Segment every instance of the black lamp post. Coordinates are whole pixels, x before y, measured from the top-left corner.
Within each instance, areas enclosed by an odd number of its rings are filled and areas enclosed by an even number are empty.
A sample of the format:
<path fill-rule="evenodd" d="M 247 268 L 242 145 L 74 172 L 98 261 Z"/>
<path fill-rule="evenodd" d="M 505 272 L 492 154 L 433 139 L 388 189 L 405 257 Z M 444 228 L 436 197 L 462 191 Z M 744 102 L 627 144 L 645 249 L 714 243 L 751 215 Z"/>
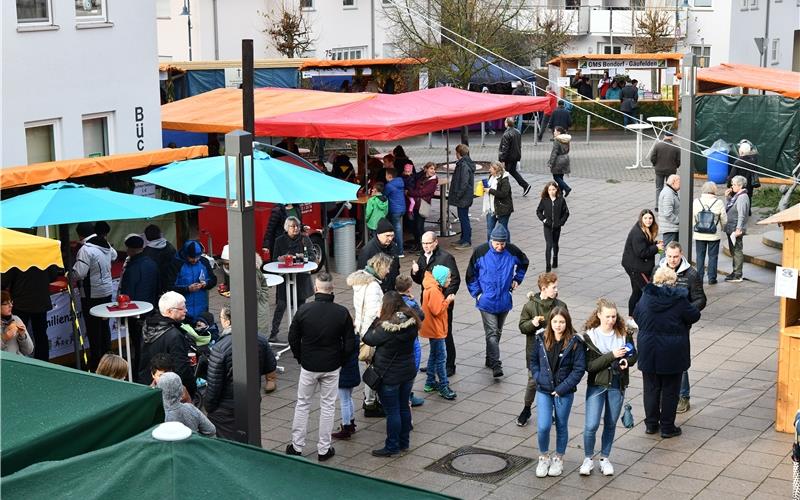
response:
<path fill-rule="evenodd" d="M 182 16 L 187 16 L 188 38 L 188 45 L 189 61 L 192 61 L 192 39 L 191 35 L 192 27 L 191 19 L 190 0 L 184 0 L 184 4 L 182 10 L 180 14 Z"/>

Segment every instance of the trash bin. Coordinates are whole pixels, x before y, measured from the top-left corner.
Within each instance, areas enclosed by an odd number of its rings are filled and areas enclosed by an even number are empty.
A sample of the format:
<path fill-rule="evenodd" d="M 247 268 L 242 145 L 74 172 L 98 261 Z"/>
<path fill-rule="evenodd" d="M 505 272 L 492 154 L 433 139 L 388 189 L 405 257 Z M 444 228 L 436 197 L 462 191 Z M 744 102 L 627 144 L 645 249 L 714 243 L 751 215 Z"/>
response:
<path fill-rule="evenodd" d="M 728 172 L 728 156 L 726 153 L 719 151 L 715 151 L 708 156 L 707 163 L 707 172 L 709 181 L 719 184 L 724 184 L 727 178 Z"/>
<path fill-rule="evenodd" d="M 356 270 L 355 236 L 356 232 L 356 220 L 348 218 L 337 218 L 332 221 L 331 226 L 333 230 L 334 250 L 334 268 L 338 274 L 348 275 Z"/>

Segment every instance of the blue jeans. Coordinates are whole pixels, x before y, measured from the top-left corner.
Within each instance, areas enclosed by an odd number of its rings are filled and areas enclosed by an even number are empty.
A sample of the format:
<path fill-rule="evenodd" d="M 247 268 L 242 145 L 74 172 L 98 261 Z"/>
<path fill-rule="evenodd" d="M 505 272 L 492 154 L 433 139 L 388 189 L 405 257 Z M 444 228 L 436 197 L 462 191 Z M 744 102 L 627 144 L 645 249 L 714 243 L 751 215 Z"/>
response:
<path fill-rule="evenodd" d="M 459 242 L 464 243 L 471 244 L 472 232 L 471 224 L 469 218 L 469 207 L 465 208 L 457 207 L 457 214 L 461 227 L 461 236 Z"/>
<path fill-rule="evenodd" d="M 705 262 L 706 254 L 708 254 L 708 266 L 707 271 L 708 280 L 717 280 L 717 268 L 720 242 L 719 240 L 709 241 L 695 240 L 696 248 L 696 259 L 698 275 L 702 281 L 705 268 Z"/>
<path fill-rule="evenodd" d="M 353 419 L 354 412 L 352 396 L 352 392 L 353 388 L 339 388 L 338 393 L 341 415 L 342 425 L 349 425 Z"/>
<path fill-rule="evenodd" d="M 638 108 L 628 112 L 624 112 L 623 117 L 623 125 L 626 126 L 630 124 L 634 124 L 637 123 L 637 118 L 636 113 L 638 110 Z"/>
<path fill-rule="evenodd" d="M 688 371 L 684 371 L 682 375 L 680 391 L 679 396 L 683 398 L 690 398 L 690 385 L 688 375 Z"/>
<path fill-rule="evenodd" d="M 389 214 L 388 217 L 394 228 L 395 232 L 395 240 L 397 244 L 399 254 L 402 255 L 404 254 L 403 241 L 403 212 L 398 214 Z"/>
<path fill-rule="evenodd" d="M 486 216 L 487 226 L 487 240 L 489 240 L 491 233 L 495 226 L 498 222 L 504 226 L 508 233 L 508 242 L 511 242 L 511 236 L 509 228 L 509 223 L 510 215 L 498 217 L 492 212 L 488 212 Z"/>
<path fill-rule="evenodd" d="M 553 174 L 552 176 L 554 180 L 558 185 L 560 190 L 561 190 L 563 195 L 567 195 L 571 191 L 571 187 L 564 181 L 564 174 Z"/>
<path fill-rule="evenodd" d="M 556 397 L 543 392 L 537 391 L 536 395 L 537 415 L 537 435 L 540 454 L 544 455 L 549 453 L 550 432 L 553 422 L 554 413 L 555 414 L 556 434 L 556 451 L 560 456 L 565 453 L 568 441 L 568 421 L 574 397 L 574 393 Z"/>
<path fill-rule="evenodd" d="M 435 386 L 437 377 L 439 380 L 439 387 L 445 387 L 449 384 L 445 368 L 446 356 L 447 358 L 445 339 L 434 339 L 429 339 L 430 349 L 427 367 L 427 374 L 426 385 Z"/>
<path fill-rule="evenodd" d="M 392 453 L 397 453 L 401 450 L 408 449 L 410 445 L 411 415 L 409 400 L 413 384 L 413 379 L 401 384 L 389 385 L 382 385 L 379 391 L 380 398 L 386 417 L 386 430 L 387 434 L 384 449 Z"/>
<path fill-rule="evenodd" d="M 584 447 L 586 457 L 591 458 L 595 452 L 596 433 L 600 425 L 601 415 L 603 416 L 603 430 L 601 440 L 601 457 L 609 457 L 614 439 L 616 423 L 620 416 L 624 400 L 624 392 L 612 387 L 608 388 L 596 385 L 590 385 L 587 387 L 585 411 Z"/>

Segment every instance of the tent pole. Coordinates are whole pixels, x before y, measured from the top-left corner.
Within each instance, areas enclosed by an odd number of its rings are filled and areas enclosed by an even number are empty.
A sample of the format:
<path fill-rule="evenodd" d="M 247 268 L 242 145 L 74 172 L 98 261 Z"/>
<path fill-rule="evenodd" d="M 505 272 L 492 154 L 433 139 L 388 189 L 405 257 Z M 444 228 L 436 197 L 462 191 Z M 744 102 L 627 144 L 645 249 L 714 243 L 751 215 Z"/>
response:
<path fill-rule="evenodd" d="M 446 184 L 440 187 L 440 236 L 445 237 L 450 236 L 449 227 L 449 204 L 447 198 L 447 188 L 449 188 L 450 179 L 449 158 L 449 143 L 450 135 L 448 129 L 445 134 L 446 142 Z"/>
<path fill-rule="evenodd" d="M 358 140 L 358 150 L 361 151 L 363 147 L 363 169 L 362 178 L 364 194 L 369 195 L 368 182 L 368 172 L 369 152 L 369 148 L 367 140 Z M 362 228 L 362 239 L 363 245 L 366 245 L 368 238 L 368 232 L 367 223 L 365 215 L 365 211 L 362 211 L 362 217 L 363 221 Z"/>

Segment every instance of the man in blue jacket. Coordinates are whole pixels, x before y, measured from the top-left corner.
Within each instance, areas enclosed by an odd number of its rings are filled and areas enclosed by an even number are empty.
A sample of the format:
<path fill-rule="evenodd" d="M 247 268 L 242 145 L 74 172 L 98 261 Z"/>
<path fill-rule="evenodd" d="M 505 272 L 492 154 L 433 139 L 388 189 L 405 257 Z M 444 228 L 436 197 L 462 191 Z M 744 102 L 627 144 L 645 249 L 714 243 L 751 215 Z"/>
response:
<path fill-rule="evenodd" d="M 499 378 L 504 376 L 500 359 L 499 344 L 505 319 L 512 308 L 512 292 L 522 283 L 530 262 L 525 253 L 513 244 L 508 243 L 508 232 L 502 224 L 497 224 L 490 234 L 490 241 L 475 248 L 471 257 L 466 273 L 466 279 L 469 292 L 476 300 L 476 305 L 481 314 L 486 338 L 486 357 L 485 366 L 493 369 L 493 377 Z"/>
<path fill-rule="evenodd" d="M 132 301 L 141 301 L 148 302 L 156 308 L 160 289 L 158 264 L 143 252 L 145 244 L 144 238 L 136 234 L 131 234 L 123 241 L 126 247 L 127 257 L 121 278 L 118 293 L 128 295 Z M 133 373 L 139 373 L 139 361 L 141 346 L 142 319 L 132 318 L 128 323 L 131 348 Z"/>
<path fill-rule="evenodd" d="M 187 322 L 193 324 L 195 319 L 202 313 L 208 311 L 208 290 L 214 288 L 218 282 L 208 259 L 203 256 L 204 248 L 198 240 L 187 240 L 176 255 L 169 273 L 166 278 L 169 287 L 185 297 L 188 318 Z"/>
<path fill-rule="evenodd" d="M 398 257 L 404 257 L 403 238 L 403 216 L 406 212 L 405 189 L 405 184 L 402 178 L 397 177 L 395 169 L 391 168 L 385 169 L 386 183 L 384 189 L 384 195 L 388 198 L 389 206 L 388 218 L 395 230 L 395 239 L 398 249 Z"/>

